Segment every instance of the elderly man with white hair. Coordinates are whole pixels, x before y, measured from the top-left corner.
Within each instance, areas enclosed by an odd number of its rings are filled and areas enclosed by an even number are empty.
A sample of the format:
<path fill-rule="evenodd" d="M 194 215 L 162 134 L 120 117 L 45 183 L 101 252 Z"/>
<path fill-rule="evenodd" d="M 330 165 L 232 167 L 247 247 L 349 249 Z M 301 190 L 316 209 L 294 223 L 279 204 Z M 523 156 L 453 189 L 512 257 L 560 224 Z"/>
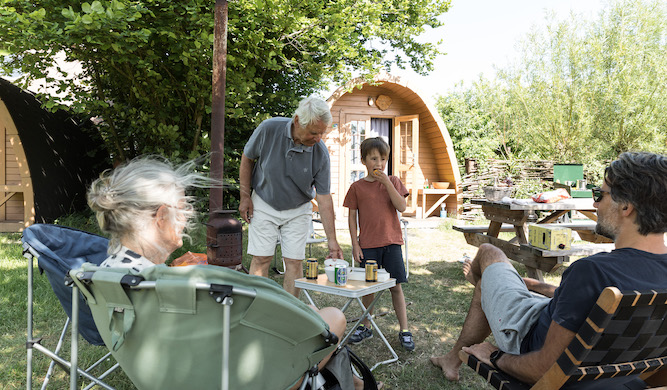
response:
<path fill-rule="evenodd" d="M 303 276 L 303 261 L 305 257 L 305 248 L 312 218 L 312 199 L 316 198 L 328 243 L 329 258 L 342 258 L 343 254 L 335 236 L 335 220 L 330 187 L 330 167 L 329 154 L 322 137 L 333 120 L 327 102 L 315 97 L 309 97 L 301 100 L 293 118 L 275 117 L 263 121 L 255 130 L 244 148 L 240 169 L 240 201 L 239 210 L 243 219 L 249 223 L 248 253 L 254 256 L 249 270 L 251 274 L 268 277 L 268 270 L 280 235 L 282 252 L 285 263 L 284 289 L 295 296 L 299 296 L 300 290 L 294 287 L 294 280 Z"/>

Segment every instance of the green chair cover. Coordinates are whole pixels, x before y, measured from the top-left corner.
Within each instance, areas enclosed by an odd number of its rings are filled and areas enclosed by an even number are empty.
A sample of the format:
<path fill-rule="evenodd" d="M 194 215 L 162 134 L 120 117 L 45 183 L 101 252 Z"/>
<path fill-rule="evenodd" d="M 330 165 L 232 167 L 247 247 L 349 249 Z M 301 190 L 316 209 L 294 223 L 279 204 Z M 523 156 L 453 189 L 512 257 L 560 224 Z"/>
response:
<path fill-rule="evenodd" d="M 253 290 L 257 294 L 253 297 L 234 294 L 229 323 L 230 334 L 229 389 L 287 389 L 294 385 L 307 371 L 335 348 L 324 341 L 322 334 L 328 327 L 321 317 L 305 304 L 286 292 L 272 280 L 245 274 L 218 266 L 202 265 L 179 267 L 154 266 L 137 274 L 128 269 L 102 268 L 85 263 L 81 269 L 71 271 L 71 276 L 86 298 L 98 329 L 105 343 L 123 370 L 138 389 L 220 389 L 222 368 L 223 308 L 206 290 L 197 289 L 198 285 L 215 283 Z M 138 275 L 152 283 L 149 288 L 123 288 L 119 282 L 125 275 Z M 79 278 L 84 271 L 94 271 L 91 283 L 83 283 Z"/>

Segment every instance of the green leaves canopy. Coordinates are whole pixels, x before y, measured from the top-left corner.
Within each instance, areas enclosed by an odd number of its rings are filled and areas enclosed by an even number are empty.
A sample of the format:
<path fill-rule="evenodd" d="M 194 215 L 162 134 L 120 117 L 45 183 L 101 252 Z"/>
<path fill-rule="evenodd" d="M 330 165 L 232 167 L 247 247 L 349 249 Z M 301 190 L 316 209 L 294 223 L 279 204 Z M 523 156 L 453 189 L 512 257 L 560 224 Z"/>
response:
<path fill-rule="evenodd" d="M 59 93 L 58 97 L 41 96 L 47 107 L 69 107 L 73 112 L 97 117 L 110 154 L 118 160 L 149 152 L 186 158 L 207 152 L 209 148 L 213 27 L 213 1 L 187 0 L 174 2 L 117 0 L 85 2 L 66 0 L 0 0 L 0 47 L 9 53 L 2 64 L 5 71 L 21 70 L 23 84 L 42 78 Z M 331 1 L 322 0 L 300 1 L 247 0 L 229 2 L 225 143 L 227 157 L 233 160 L 256 124 L 270 115 L 290 115 L 299 99 L 320 89 L 330 81 L 339 82 L 349 78 L 352 70 L 369 74 L 393 63 L 403 67 L 407 64 L 420 73 L 428 72 L 438 51 L 435 44 L 417 42 L 417 36 L 427 28 L 441 25 L 436 17 L 448 9 L 449 0 Z M 64 78 L 48 71 L 58 53 L 64 53 L 66 60 L 81 64 L 79 77 Z"/>

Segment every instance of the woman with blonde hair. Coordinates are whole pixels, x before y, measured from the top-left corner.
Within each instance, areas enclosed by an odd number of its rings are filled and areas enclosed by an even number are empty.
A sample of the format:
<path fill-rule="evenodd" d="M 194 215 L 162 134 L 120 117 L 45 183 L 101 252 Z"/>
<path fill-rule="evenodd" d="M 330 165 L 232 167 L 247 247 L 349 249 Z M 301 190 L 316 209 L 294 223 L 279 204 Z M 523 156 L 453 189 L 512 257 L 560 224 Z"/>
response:
<path fill-rule="evenodd" d="M 194 171 L 195 162 L 188 162 L 174 167 L 167 159 L 150 156 L 135 159 L 110 171 L 106 171 L 92 183 L 87 195 L 88 204 L 95 213 L 100 229 L 110 236 L 108 252 L 109 256 L 100 266 L 132 268 L 137 271 L 166 261 L 171 253 L 182 246 L 186 230 L 192 226 L 195 213 L 193 205 L 194 198 L 185 193 L 190 188 L 205 188 L 217 183 L 213 180 Z M 313 308 L 329 326 L 331 332 L 337 335 L 343 335 L 346 327 L 345 315 L 338 308 L 328 307 L 319 309 Z M 331 355 L 320 361 L 320 368 L 324 366 Z M 364 385 L 355 377 L 355 388 Z"/>
<path fill-rule="evenodd" d="M 214 182 L 207 177 L 194 171 L 194 162 L 188 162 L 175 167 L 167 160 L 157 157 L 150 156 L 135 159 L 118 167 L 112 171 L 105 171 L 91 186 L 87 194 L 88 204 L 96 214 L 98 223 L 102 231 L 109 234 L 110 240 L 108 251 L 109 256 L 101 266 L 125 267 L 139 270 L 152 265 L 164 263 L 172 252 L 182 246 L 186 230 L 192 226 L 192 220 L 194 216 L 193 197 L 186 195 L 186 189 L 193 187 L 206 188 Z"/>

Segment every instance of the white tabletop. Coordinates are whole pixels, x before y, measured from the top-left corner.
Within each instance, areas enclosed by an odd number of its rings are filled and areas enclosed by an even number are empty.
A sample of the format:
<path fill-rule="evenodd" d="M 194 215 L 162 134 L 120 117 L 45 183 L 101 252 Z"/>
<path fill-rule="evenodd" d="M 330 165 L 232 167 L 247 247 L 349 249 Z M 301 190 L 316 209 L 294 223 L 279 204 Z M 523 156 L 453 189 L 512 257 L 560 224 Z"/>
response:
<path fill-rule="evenodd" d="M 513 210 L 546 210 L 550 211 L 565 210 L 589 210 L 593 211 L 597 210 L 593 206 L 593 198 L 572 198 L 552 203 L 539 203 L 531 201 L 525 204 L 493 202 L 483 199 L 473 199 L 472 202 L 476 204 L 487 205 L 499 208 Z"/>
<path fill-rule="evenodd" d="M 298 288 L 351 298 L 356 298 L 381 291 L 395 286 L 396 282 L 393 277 L 383 282 L 368 282 L 361 280 L 348 280 L 345 286 L 340 286 L 330 282 L 325 274 L 319 274 L 318 279 L 311 279 L 301 278 L 295 280 L 295 287 Z"/>

